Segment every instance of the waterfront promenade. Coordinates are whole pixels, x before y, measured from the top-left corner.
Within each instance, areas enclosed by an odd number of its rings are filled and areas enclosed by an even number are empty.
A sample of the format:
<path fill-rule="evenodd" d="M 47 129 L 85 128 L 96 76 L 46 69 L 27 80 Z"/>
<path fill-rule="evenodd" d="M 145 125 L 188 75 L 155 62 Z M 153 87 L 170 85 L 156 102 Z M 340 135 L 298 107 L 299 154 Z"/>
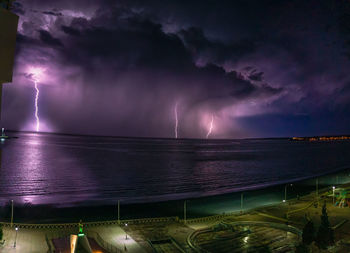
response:
<path fill-rule="evenodd" d="M 350 246 L 350 208 L 340 208 L 333 205 L 333 200 L 329 191 L 320 191 L 318 202 L 314 192 L 299 199 L 295 199 L 276 205 L 272 205 L 245 211 L 244 213 L 237 212 L 229 214 L 198 218 L 185 221 L 177 218 L 166 218 L 146 219 L 123 221 L 119 224 L 115 221 L 103 224 L 103 222 L 86 224 L 85 233 L 89 236 L 103 239 L 99 243 L 111 248 L 104 252 L 154 252 L 154 250 L 161 252 L 196 252 L 196 247 L 203 245 L 208 248 L 215 246 L 215 238 L 221 238 L 217 243 L 224 245 L 222 240 L 239 240 L 243 243 L 236 248 L 237 252 L 246 247 L 257 247 L 258 240 L 249 242 L 243 234 L 232 234 L 227 230 L 220 230 L 212 234 L 212 228 L 221 224 L 237 224 L 237 222 L 250 222 L 250 226 L 235 226 L 236 230 L 248 228 L 259 233 L 266 231 L 267 227 L 255 229 L 254 222 L 258 225 L 262 223 L 267 224 L 271 223 L 275 228 L 278 223 L 282 229 L 269 228 L 280 240 L 279 244 L 283 243 L 287 237 L 290 245 L 299 243 L 298 236 L 289 239 L 282 226 L 288 224 L 301 231 L 306 221 L 306 217 L 313 220 L 318 227 L 323 202 L 326 201 L 330 223 L 334 229 L 336 242 L 333 252 L 349 252 Z M 0 248 L 0 252 L 24 252 L 28 253 L 41 252 L 54 252 L 52 239 L 66 236 L 72 233 L 76 233 L 78 229 L 78 224 L 74 224 L 26 228 L 25 224 L 15 224 L 12 228 L 4 225 L 4 236 L 5 242 Z M 342 188 L 350 189 L 350 185 L 343 185 Z M 19 226 L 16 239 L 15 226 Z M 13 247 L 16 240 L 16 248 Z M 205 230 L 205 233 L 198 233 Z"/>

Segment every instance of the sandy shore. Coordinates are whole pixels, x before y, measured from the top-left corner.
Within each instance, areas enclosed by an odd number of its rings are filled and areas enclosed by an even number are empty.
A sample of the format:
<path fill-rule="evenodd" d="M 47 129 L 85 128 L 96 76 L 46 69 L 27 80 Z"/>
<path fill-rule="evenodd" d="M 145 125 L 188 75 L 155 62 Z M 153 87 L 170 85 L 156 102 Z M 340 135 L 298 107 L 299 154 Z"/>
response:
<path fill-rule="evenodd" d="M 235 213 L 278 204 L 282 203 L 286 196 L 287 200 L 300 198 L 314 192 L 316 188 L 328 190 L 337 182 L 340 184 L 350 182 L 350 177 L 347 170 L 336 174 L 328 175 L 318 178 L 316 187 L 316 179 L 311 179 L 295 182 L 291 185 L 287 184 L 273 186 L 262 189 L 220 195 L 186 200 L 186 215 L 188 219 L 208 216 L 220 214 Z M 118 212 L 117 201 L 112 205 L 94 205 L 66 207 L 59 207 L 52 205 L 19 205 L 15 203 L 14 208 L 14 222 L 25 223 L 52 223 L 75 222 L 82 220 L 86 222 L 110 220 L 116 220 L 118 217 Z M 127 219 L 178 216 L 181 220 L 184 216 L 184 200 L 172 200 L 163 202 L 127 204 L 120 202 L 120 219 Z M 11 218 L 11 207 L 8 203 L 7 205 L 0 207 L 0 216 L 3 222 L 10 222 Z"/>

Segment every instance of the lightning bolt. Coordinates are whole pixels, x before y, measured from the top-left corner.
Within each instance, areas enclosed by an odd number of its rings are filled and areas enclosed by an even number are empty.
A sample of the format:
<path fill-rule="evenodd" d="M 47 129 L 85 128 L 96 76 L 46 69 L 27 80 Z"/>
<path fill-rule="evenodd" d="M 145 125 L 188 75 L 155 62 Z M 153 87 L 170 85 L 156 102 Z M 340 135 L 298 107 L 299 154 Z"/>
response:
<path fill-rule="evenodd" d="M 212 115 L 209 129 L 207 135 L 206 134 L 206 139 L 208 139 L 208 138 L 212 132 L 213 128 L 213 125 L 214 119 L 213 115 Z"/>
<path fill-rule="evenodd" d="M 38 86 L 37 80 L 34 80 L 35 88 L 36 92 L 35 101 L 35 110 L 36 126 L 36 132 L 39 132 L 40 125 L 40 121 L 38 113 L 38 108 L 39 110 L 38 105 L 39 94 L 40 92 Z"/>
<path fill-rule="evenodd" d="M 174 110 L 175 118 L 175 130 L 174 128 L 175 133 L 175 137 L 177 140 L 178 136 L 178 114 L 177 109 L 178 103 L 176 103 L 175 106 Z"/>
<path fill-rule="evenodd" d="M 38 84 L 43 76 L 44 69 L 43 69 L 39 67 L 33 67 L 33 66 L 29 68 L 30 77 L 31 79 L 34 83 L 34 87 L 36 92 L 35 97 L 35 104 L 34 102 L 35 110 L 36 128 L 36 132 L 39 132 L 40 128 L 39 109 L 38 105 L 39 95 L 40 91 L 39 90 Z"/>

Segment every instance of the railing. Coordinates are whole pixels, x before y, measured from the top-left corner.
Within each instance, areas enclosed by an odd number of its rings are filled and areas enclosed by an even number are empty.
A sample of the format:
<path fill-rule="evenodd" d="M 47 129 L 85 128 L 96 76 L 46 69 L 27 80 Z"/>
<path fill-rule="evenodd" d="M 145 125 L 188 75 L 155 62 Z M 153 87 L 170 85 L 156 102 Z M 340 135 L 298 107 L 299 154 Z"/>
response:
<path fill-rule="evenodd" d="M 162 217 L 158 218 L 145 218 L 141 219 L 117 220 L 104 221 L 92 222 L 88 222 L 82 223 L 84 227 L 92 227 L 109 225 L 126 224 L 124 223 L 131 224 L 142 224 L 146 223 L 165 222 L 175 222 L 179 221 L 179 217 Z M 78 228 L 79 223 L 66 223 L 44 224 L 36 224 L 22 223 L 18 223 L 0 222 L 4 227 L 11 227 L 11 226 L 20 228 L 31 229 L 57 229 Z"/>
<path fill-rule="evenodd" d="M 346 223 L 347 222 L 349 221 L 346 219 L 343 220 L 331 228 L 334 230 L 340 227 Z"/>
<path fill-rule="evenodd" d="M 16 227 L 24 229 L 62 229 L 73 228 L 77 228 L 79 223 L 71 223 L 53 224 L 38 224 L 20 223 L 12 223 L 12 224 L 8 222 L 0 222 L 3 226 L 4 227 Z"/>
<path fill-rule="evenodd" d="M 299 236 L 300 238 L 302 235 L 302 231 L 299 229 L 295 227 L 290 225 L 286 225 L 281 223 L 268 222 L 258 221 L 237 221 L 233 222 L 222 222 L 222 224 L 226 224 L 232 226 L 262 226 L 274 228 L 290 232 L 295 234 Z"/>
<path fill-rule="evenodd" d="M 201 253 L 206 253 L 209 252 L 199 247 L 193 242 L 194 238 L 198 236 L 201 233 L 207 232 L 212 230 L 209 228 L 206 228 L 202 229 L 196 230 L 187 237 L 187 243 L 190 247 L 190 248 L 196 252 Z"/>
<path fill-rule="evenodd" d="M 305 210 L 309 208 L 317 202 L 318 201 L 313 201 L 304 207 L 297 209 L 288 211 L 286 214 L 287 218 L 292 214 Z"/>
<path fill-rule="evenodd" d="M 238 213 L 236 212 L 231 212 L 233 213 L 229 213 L 217 215 L 208 216 L 199 218 L 188 219 L 187 218 L 185 223 L 185 220 L 181 219 L 180 222 L 187 224 L 203 222 L 212 221 L 221 220 L 219 219 L 227 218 L 229 216 L 235 215 Z"/>

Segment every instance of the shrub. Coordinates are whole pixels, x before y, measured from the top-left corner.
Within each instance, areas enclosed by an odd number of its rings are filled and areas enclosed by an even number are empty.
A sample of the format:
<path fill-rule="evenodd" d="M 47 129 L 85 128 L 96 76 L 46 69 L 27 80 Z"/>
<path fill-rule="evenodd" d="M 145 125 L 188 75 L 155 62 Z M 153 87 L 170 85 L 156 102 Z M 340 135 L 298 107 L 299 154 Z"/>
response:
<path fill-rule="evenodd" d="M 296 247 L 296 251 L 294 252 L 299 253 L 308 253 L 309 251 L 308 247 L 304 244 L 300 244 Z"/>
<path fill-rule="evenodd" d="M 334 244 L 334 233 L 330 225 L 329 221 L 326 207 L 326 203 L 325 202 L 322 208 L 321 223 L 317 233 L 316 240 L 317 246 L 323 249 L 327 248 L 329 246 Z"/>
<path fill-rule="evenodd" d="M 302 243 L 308 245 L 312 243 L 314 239 L 315 231 L 313 222 L 310 219 L 305 225 L 303 229 L 302 238 Z"/>

